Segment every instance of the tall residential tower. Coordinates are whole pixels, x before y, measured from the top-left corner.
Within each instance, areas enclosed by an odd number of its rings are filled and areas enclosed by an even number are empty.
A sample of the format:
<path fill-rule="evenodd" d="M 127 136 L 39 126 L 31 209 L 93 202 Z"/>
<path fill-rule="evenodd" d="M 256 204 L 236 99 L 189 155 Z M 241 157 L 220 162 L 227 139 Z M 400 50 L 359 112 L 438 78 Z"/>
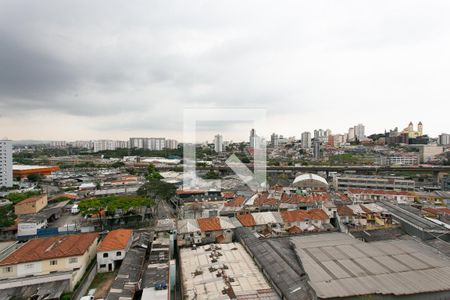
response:
<path fill-rule="evenodd" d="M 12 155 L 12 141 L 8 140 L 0 140 L 0 187 L 12 187 L 13 185 L 13 173 L 12 168 L 13 170 Z"/>

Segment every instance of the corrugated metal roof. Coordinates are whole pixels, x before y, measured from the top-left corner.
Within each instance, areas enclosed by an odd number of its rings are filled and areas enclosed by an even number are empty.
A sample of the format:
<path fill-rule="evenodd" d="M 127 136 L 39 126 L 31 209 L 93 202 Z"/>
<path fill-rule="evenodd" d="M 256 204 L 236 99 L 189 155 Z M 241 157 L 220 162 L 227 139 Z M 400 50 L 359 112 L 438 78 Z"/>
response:
<path fill-rule="evenodd" d="M 290 238 L 309 278 L 309 282 L 319 298 L 327 298 L 346 297 L 376 294 L 406 295 L 420 293 L 429 293 L 441 291 L 450 291 L 450 260 L 445 256 L 438 254 L 430 247 L 413 240 L 404 240 L 382 241 L 367 244 L 342 233 L 325 234 Z"/>

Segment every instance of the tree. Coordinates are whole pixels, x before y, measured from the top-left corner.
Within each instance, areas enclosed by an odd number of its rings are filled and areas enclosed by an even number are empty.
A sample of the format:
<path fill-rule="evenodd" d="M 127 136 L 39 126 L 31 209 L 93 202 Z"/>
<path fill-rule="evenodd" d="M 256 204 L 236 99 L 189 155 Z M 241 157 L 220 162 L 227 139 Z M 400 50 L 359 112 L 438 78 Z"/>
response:
<path fill-rule="evenodd" d="M 10 193 L 5 197 L 14 204 L 26 199 L 40 194 L 40 192 L 34 191 L 29 191 L 31 192 L 20 193 L 18 192 Z"/>
<path fill-rule="evenodd" d="M 28 175 L 27 178 L 29 181 L 34 182 L 36 183 L 41 181 L 43 176 L 40 174 L 33 173 L 33 174 Z"/>
<path fill-rule="evenodd" d="M 147 174 L 146 179 L 148 180 L 152 180 L 154 179 L 159 180 L 163 178 L 159 172 L 157 171 L 156 167 L 152 164 L 150 164 L 147 168 Z"/>
<path fill-rule="evenodd" d="M 176 189 L 175 185 L 156 179 L 150 178 L 145 184 L 138 189 L 137 193 L 138 195 L 157 200 L 157 201 L 162 200 L 169 201 L 176 193 Z"/>
<path fill-rule="evenodd" d="M 220 177 L 219 173 L 216 172 L 212 170 L 208 171 L 203 177 L 205 179 L 220 179 Z"/>
<path fill-rule="evenodd" d="M 12 204 L 8 205 L 0 206 L 0 228 L 2 228 L 10 226 L 14 224 L 16 217 L 15 213 L 14 215 L 14 209 Z"/>

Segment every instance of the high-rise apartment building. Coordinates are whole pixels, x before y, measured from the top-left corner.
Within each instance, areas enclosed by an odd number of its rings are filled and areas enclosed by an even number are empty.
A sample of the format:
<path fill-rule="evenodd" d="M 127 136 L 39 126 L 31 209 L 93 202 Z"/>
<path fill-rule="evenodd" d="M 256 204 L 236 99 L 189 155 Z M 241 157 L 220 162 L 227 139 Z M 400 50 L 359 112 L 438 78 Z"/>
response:
<path fill-rule="evenodd" d="M 13 185 L 13 173 L 12 168 L 13 170 L 12 153 L 12 141 L 8 140 L 0 140 L 0 187 L 12 187 Z"/>
<path fill-rule="evenodd" d="M 93 151 L 96 152 L 110 150 L 112 150 L 128 148 L 128 141 L 105 140 L 96 140 L 94 141 L 93 142 Z"/>
<path fill-rule="evenodd" d="M 311 133 L 309 132 L 303 132 L 301 135 L 301 142 L 302 148 L 306 149 L 307 148 L 311 148 L 312 144 L 311 143 Z"/>
<path fill-rule="evenodd" d="M 271 136 L 271 145 L 274 147 L 278 147 L 279 143 L 279 138 L 278 134 L 273 133 Z"/>
<path fill-rule="evenodd" d="M 314 140 L 313 146 L 313 151 L 314 157 L 315 159 L 319 159 L 321 157 L 320 146 L 320 141 L 315 139 Z"/>
<path fill-rule="evenodd" d="M 146 138 L 144 142 L 144 148 L 150 150 L 157 150 L 155 151 L 163 150 L 165 147 L 165 138 Z"/>
<path fill-rule="evenodd" d="M 134 137 L 129 139 L 129 147 L 131 148 L 144 149 L 144 142 L 146 138 L 138 137 Z"/>
<path fill-rule="evenodd" d="M 251 129 L 250 133 L 249 142 L 249 146 L 252 148 L 257 148 L 258 140 L 258 136 L 256 134 L 255 129 Z"/>
<path fill-rule="evenodd" d="M 365 135 L 365 126 L 363 124 L 359 124 L 355 126 L 354 127 L 354 132 L 355 138 L 356 138 L 361 141 L 362 140 L 364 140 L 366 136 Z"/>
<path fill-rule="evenodd" d="M 443 134 L 439 135 L 439 144 L 445 146 L 449 146 L 450 144 L 450 134 L 442 133 Z"/>
<path fill-rule="evenodd" d="M 220 153 L 223 151 L 223 139 L 222 135 L 218 134 L 214 137 L 214 148 L 215 152 Z"/>
<path fill-rule="evenodd" d="M 177 149 L 178 147 L 178 141 L 173 139 L 166 139 L 165 144 L 165 148 L 168 149 Z"/>
<path fill-rule="evenodd" d="M 65 141 L 50 141 L 50 147 L 53 148 L 65 148 L 67 146 L 67 142 Z"/>
<path fill-rule="evenodd" d="M 355 129 L 356 128 L 352 127 L 350 128 L 349 128 L 348 132 L 348 136 L 347 141 L 354 141 L 355 139 Z"/>

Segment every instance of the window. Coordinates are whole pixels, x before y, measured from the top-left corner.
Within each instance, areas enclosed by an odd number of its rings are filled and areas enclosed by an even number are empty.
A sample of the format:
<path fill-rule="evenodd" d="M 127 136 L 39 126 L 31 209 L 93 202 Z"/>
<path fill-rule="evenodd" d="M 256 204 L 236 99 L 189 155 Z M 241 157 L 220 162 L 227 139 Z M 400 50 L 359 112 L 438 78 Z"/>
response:
<path fill-rule="evenodd" d="M 78 262 L 78 258 L 74 257 L 75 258 L 69 258 L 69 262 L 70 264 L 77 263 Z"/>
<path fill-rule="evenodd" d="M 108 257 L 108 253 L 103 253 L 103 258 L 107 258 Z"/>
<path fill-rule="evenodd" d="M 3 273 L 8 273 L 12 272 L 12 267 L 4 267 L 3 269 Z"/>
<path fill-rule="evenodd" d="M 106 264 L 100 264 L 100 268 L 106 268 Z"/>
<path fill-rule="evenodd" d="M 116 256 L 121 256 L 122 255 L 121 251 L 117 251 L 119 252 L 116 252 Z"/>
<path fill-rule="evenodd" d="M 51 260 L 50 263 L 50 265 L 55 266 L 53 265 L 57 265 L 58 261 L 57 263 L 57 260 Z"/>

